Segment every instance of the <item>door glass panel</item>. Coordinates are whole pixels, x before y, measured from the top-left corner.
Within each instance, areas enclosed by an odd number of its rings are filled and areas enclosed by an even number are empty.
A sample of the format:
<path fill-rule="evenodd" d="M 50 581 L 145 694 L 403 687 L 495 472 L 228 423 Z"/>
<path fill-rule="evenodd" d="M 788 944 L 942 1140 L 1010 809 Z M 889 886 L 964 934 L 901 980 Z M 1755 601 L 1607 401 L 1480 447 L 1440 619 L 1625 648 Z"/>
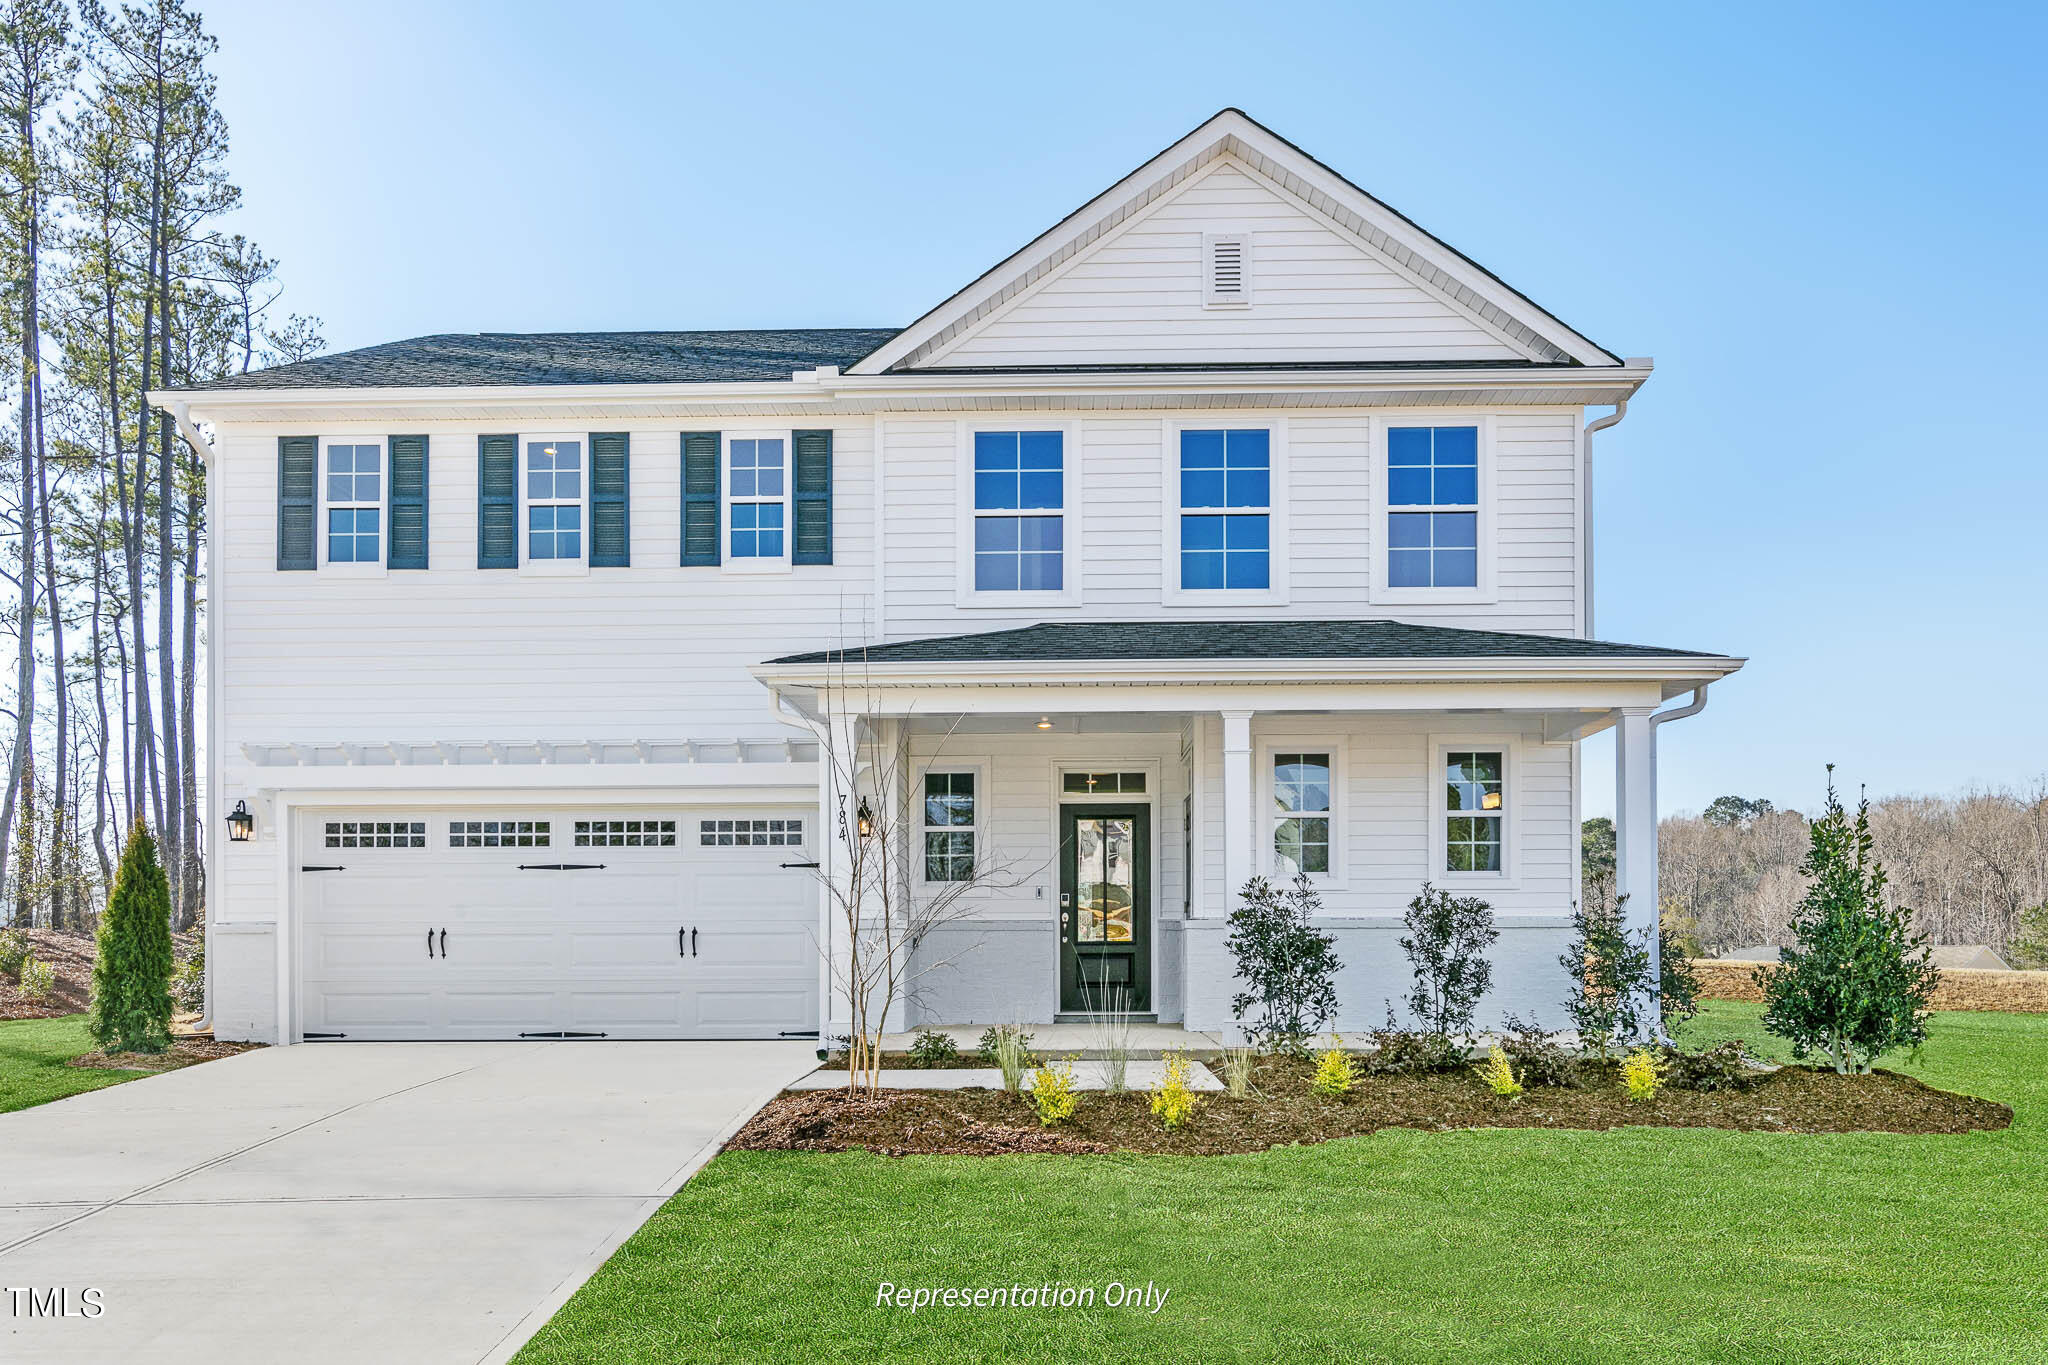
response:
<path fill-rule="evenodd" d="M 1128 818 L 1084 818 L 1076 820 L 1078 917 L 1076 929 L 1077 941 L 1095 943 L 1127 943 L 1133 941 L 1134 865 L 1133 821 Z"/>

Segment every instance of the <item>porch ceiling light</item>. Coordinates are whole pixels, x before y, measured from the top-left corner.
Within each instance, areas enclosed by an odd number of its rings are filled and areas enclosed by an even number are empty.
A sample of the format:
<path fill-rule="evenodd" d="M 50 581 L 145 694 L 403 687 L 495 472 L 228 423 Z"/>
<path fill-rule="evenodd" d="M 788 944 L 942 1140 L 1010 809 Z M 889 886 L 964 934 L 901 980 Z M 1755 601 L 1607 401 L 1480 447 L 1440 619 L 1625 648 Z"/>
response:
<path fill-rule="evenodd" d="M 1053 727 L 1053 723 L 1048 716 L 1041 716 L 1036 723 L 1036 728 L 1043 730 L 1049 730 Z"/>
<path fill-rule="evenodd" d="M 247 808 L 245 801 L 238 799 L 235 809 L 226 816 L 230 842 L 248 842 L 252 836 L 254 823 L 254 818 Z"/>

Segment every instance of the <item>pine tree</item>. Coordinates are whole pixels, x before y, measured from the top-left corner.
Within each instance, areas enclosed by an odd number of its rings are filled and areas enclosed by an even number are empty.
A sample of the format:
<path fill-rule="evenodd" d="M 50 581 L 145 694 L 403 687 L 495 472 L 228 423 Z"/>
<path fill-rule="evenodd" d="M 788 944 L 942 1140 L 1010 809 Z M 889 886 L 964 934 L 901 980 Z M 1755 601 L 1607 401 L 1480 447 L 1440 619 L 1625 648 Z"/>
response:
<path fill-rule="evenodd" d="M 157 857 L 155 842 L 142 821 L 137 819 L 123 852 L 108 906 L 99 924 L 88 1030 L 93 1039 L 108 1051 L 160 1052 L 168 1046 L 172 1003 L 169 985 L 174 968 L 169 884 Z"/>
<path fill-rule="evenodd" d="M 1910 911 L 1887 903 L 1885 870 L 1873 855 L 1867 799 L 1862 800 L 1852 823 L 1835 792 L 1831 764 L 1825 815 L 1810 826 L 1810 849 L 1799 871 L 1812 879 L 1793 924 L 1798 946 L 1782 950 L 1780 965 L 1758 969 L 1755 977 L 1765 997 L 1764 1027 L 1791 1041 L 1794 1057 L 1822 1056 L 1840 1073 L 1866 1073 L 1881 1054 L 1900 1047 L 1916 1047 L 1927 1038 L 1926 1013 L 1938 978 L 1925 937 L 1912 931 Z"/>

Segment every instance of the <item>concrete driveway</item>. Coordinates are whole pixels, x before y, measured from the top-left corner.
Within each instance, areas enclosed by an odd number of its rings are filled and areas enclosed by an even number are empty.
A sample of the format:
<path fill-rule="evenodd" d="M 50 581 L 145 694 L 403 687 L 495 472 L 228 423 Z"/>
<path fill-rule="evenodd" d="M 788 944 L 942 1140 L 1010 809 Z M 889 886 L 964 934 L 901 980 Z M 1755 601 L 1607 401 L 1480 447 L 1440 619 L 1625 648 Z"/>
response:
<path fill-rule="evenodd" d="M 338 1361 L 473 1362 L 505 1359 L 770 1096 L 815 1065 L 814 1044 L 757 1042 L 315 1044 L 253 1052 L 0 1117 L 0 1359 L 47 1362 L 147 1359 L 159 1365 Z M 63 1289 L 71 1317 L 31 1316 L 30 1290 Z M 87 1317 L 85 1289 L 97 1289 L 101 1312 Z"/>

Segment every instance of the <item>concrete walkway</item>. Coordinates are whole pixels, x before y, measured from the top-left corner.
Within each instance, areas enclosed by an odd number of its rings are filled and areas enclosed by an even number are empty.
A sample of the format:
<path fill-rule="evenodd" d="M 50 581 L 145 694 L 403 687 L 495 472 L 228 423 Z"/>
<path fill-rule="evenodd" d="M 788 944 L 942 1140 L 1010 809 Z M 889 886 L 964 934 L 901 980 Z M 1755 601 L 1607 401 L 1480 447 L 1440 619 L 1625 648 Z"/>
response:
<path fill-rule="evenodd" d="M 0 1360 L 228 1365 L 244 1362 L 475 1362 L 504 1360 L 768 1098 L 815 1066 L 814 1043 L 319 1044 L 257 1051 L 0 1117 Z M 65 1290 L 72 1314 L 84 1312 L 82 1290 L 98 1289 L 98 1316 L 36 1317 L 16 1287 Z"/>

